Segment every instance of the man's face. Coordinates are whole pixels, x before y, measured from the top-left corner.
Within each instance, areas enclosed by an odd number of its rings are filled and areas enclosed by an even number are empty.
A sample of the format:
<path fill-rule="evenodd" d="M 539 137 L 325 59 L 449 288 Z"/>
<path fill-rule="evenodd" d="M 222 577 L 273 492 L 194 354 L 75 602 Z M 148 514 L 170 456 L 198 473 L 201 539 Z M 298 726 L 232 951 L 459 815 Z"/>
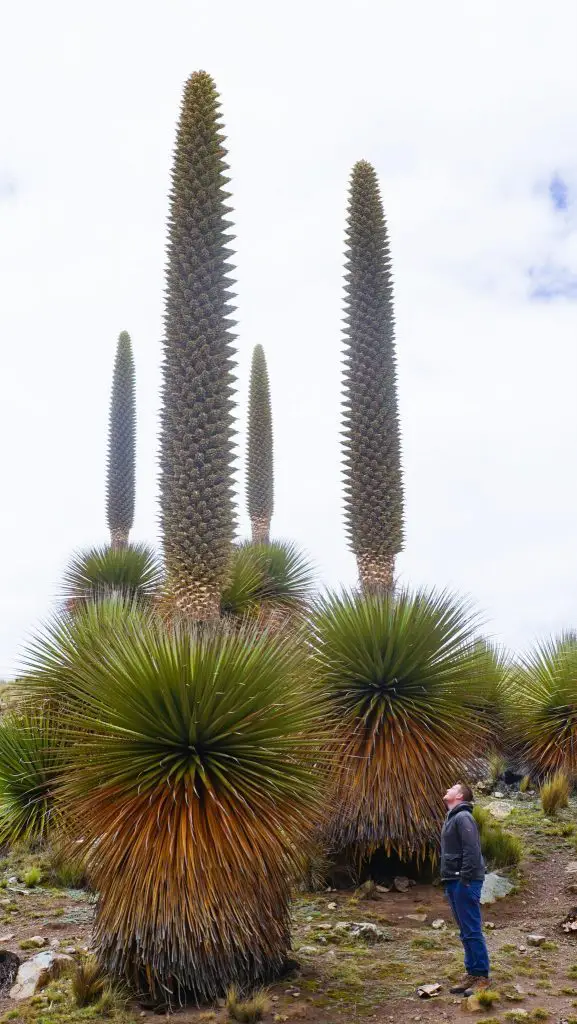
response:
<path fill-rule="evenodd" d="M 446 806 L 450 807 L 462 802 L 463 796 L 460 784 L 456 784 L 449 789 L 448 789 L 443 799 Z"/>

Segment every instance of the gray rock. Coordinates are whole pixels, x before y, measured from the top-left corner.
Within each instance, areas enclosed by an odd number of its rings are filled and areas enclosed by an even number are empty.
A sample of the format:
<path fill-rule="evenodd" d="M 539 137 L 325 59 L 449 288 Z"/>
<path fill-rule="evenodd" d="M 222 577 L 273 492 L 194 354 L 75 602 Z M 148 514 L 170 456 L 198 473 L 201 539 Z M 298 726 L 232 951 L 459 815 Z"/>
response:
<path fill-rule="evenodd" d="M 496 799 L 504 799 L 505 795 L 502 791 L 497 791 L 493 793 L 493 797 Z"/>
<path fill-rule="evenodd" d="M 410 882 L 409 879 L 403 876 L 399 876 L 394 878 L 393 884 L 393 888 L 398 892 L 407 892 L 410 886 Z"/>
<path fill-rule="evenodd" d="M 335 932 L 349 934 L 353 939 L 357 939 L 368 944 L 374 944 L 391 940 L 387 932 L 370 922 L 338 922 L 335 926 Z"/>
<path fill-rule="evenodd" d="M 317 955 L 319 951 L 317 947 L 312 945 L 304 946 L 300 947 L 297 952 L 304 956 L 312 956 Z"/>
<path fill-rule="evenodd" d="M 445 923 L 444 919 L 440 918 L 439 919 L 435 919 L 432 923 L 432 928 L 438 930 L 442 929 L 445 927 Z"/>
<path fill-rule="evenodd" d="M 566 865 L 565 872 L 568 874 L 577 874 L 577 861 L 571 861 Z"/>
<path fill-rule="evenodd" d="M 541 947 L 546 940 L 546 936 L 538 934 L 531 934 L 527 936 L 527 942 L 529 946 L 536 947 Z"/>
<path fill-rule="evenodd" d="M 72 958 L 63 954 L 57 953 L 52 950 L 44 950 L 20 965 L 15 983 L 10 990 L 10 998 L 20 1001 L 31 997 L 50 980 L 58 975 L 62 969 Z"/>
<path fill-rule="evenodd" d="M 512 802 L 504 800 L 500 800 L 499 802 L 491 802 L 485 808 L 491 813 L 492 817 L 498 820 L 503 820 L 511 814 L 514 806 Z"/>
<path fill-rule="evenodd" d="M 423 924 L 427 922 L 427 914 L 418 913 L 416 914 L 409 914 L 405 915 L 406 919 L 411 920 L 415 922 Z"/>
<path fill-rule="evenodd" d="M 506 897 L 514 888 L 513 884 L 507 879 L 493 872 L 487 874 L 484 881 L 480 900 L 482 904 L 492 904 L 498 899 Z"/>

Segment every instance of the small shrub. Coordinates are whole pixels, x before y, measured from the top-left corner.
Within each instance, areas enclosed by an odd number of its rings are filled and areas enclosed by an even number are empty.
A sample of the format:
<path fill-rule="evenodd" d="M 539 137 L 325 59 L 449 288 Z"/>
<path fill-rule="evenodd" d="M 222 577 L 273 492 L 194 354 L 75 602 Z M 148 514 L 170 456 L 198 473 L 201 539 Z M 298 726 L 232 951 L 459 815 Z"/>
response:
<path fill-rule="evenodd" d="M 230 1019 L 245 1024 L 251 1024 L 261 1020 L 269 1008 L 269 1000 L 267 994 L 264 990 L 257 991 L 250 999 L 243 1001 L 240 1000 L 236 988 L 231 987 L 228 992 L 226 1002 L 226 1006 Z"/>
<path fill-rule="evenodd" d="M 550 817 L 554 817 L 559 810 L 568 806 L 570 791 L 570 785 L 567 776 L 562 772 L 557 772 L 546 781 L 541 788 L 540 795 L 543 812 Z"/>
<path fill-rule="evenodd" d="M 122 988 L 116 987 L 110 982 L 105 982 L 101 994 L 93 1005 L 95 1015 L 100 1015 L 105 1017 L 112 1016 L 116 1013 L 125 1010 L 128 1000 L 128 995 Z"/>
<path fill-rule="evenodd" d="M 529 791 L 531 787 L 531 779 L 530 775 L 525 775 L 520 782 L 519 787 L 520 792 L 525 793 Z"/>
<path fill-rule="evenodd" d="M 484 1018 L 479 1018 L 477 1024 L 500 1024 L 499 1018 L 493 1017 L 488 1017 Z"/>
<path fill-rule="evenodd" d="M 30 867 L 23 875 L 23 882 L 27 887 L 31 888 L 39 885 L 42 878 L 42 870 L 38 867 Z"/>
<path fill-rule="evenodd" d="M 533 1010 L 531 1015 L 534 1021 L 544 1021 L 549 1019 L 550 1013 L 546 1009 L 537 1007 Z"/>
<path fill-rule="evenodd" d="M 500 996 L 498 992 L 490 989 L 480 989 L 475 995 L 477 1001 L 480 1006 L 485 1009 L 491 1008 L 494 1004 L 500 1000 Z"/>
<path fill-rule="evenodd" d="M 95 957 L 88 957 L 83 963 L 79 964 L 72 978 L 72 992 L 75 1003 L 79 1008 L 85 1007 L 97 1002 L 104 994 L 107 984 L 101 969 Z"/>
<path fill-rule="evenodd" d="M 474 816 L 479 829 L 483 855 L 486 861 L 494 868 L 499 868 L 516 866 L 520 861 L 523 855 L 523 846 L 519 838 L 505 831 L 499 823 L 495 821 L 486 809 L 476 804 L 474 811 Z"/>
<path fill-rule="evenodd" d="M 568 977 L 573 979 L 577 979 L 577 964 L 575 964 L 570 966 L 567 973 L 568 973 Z"/>
<path fill-rule="evenodd" d="M 85 868 L 80 858 L 69 858 L 60 851 L 54 851 L 50 857 L 48 877 L 50 881 L 56 888 L 73 889 L 79 889 L 86 888 L 87 881 Z"/>

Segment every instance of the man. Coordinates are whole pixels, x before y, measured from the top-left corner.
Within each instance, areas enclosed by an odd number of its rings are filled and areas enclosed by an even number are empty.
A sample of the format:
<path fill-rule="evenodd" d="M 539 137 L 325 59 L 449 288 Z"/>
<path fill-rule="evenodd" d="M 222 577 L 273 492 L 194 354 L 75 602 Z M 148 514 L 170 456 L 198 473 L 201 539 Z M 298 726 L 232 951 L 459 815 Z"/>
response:
<path fill-rule="evenodd" d="M 489 957 L 482 929 L 480 898 L 485 872 L 478 827 L 472 813 L 474 795 L 470 787 L 459 782 L 446 792 L 444 800 L 448 812 L 441 832 L 441 877 L 449 903 L 460 931 L 460 937 L 464 948 L 466 975 L 462 981 L 449 990 L 453 994 L 471 995 L 482 988 L 488 987 L 489 969 Z"/>

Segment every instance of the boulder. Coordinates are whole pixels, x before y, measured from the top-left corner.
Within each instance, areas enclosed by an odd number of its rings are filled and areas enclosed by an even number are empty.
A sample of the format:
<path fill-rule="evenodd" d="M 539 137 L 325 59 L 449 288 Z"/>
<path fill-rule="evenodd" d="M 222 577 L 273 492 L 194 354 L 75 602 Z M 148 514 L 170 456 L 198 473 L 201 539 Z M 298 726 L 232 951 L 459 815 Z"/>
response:
<path fill-rule="evenodd" d="M 407 892 L 410 886 L 410 882 L 408 878 L 403 876 L 399 876 L 394 878 L 393 884 L 393 888 L 398 892 L 404 893 Z"/>
<path fill-rule="evenodd" d="M 541 947 L 546 940 L 546 936 L 538 934 L 531 934 L 527 936 L 527 942 L 529 946 L 536 947 Z"/>
<path fill-rule="evenodd" d="M 60 974 L 65 966 L 72 961 L 72 957 L 50 950 L 44 950 L 25 962 L 19 967 L 15 983 L 10 990 L 10 998 L 19 1001 L 29 998 Z"/>
<path fill-rule="evenodd" d="M 494 872 L 490 872 L 486 876 L 484 881 L 480 900 L 482 904 L 492 904 L 498 899 L 503 898 L 513 891 L 514 886 L 510 881 Z"/>
<path fill-rule="evenodd" d="M 497 801 L 493 801 L 486 805 L 486 809 L 491 813 L 492 817 L 498 820 L 504 820 L 510 815 L 514 807 L 512 802 L 505 800 L 501 800 Z"/>

